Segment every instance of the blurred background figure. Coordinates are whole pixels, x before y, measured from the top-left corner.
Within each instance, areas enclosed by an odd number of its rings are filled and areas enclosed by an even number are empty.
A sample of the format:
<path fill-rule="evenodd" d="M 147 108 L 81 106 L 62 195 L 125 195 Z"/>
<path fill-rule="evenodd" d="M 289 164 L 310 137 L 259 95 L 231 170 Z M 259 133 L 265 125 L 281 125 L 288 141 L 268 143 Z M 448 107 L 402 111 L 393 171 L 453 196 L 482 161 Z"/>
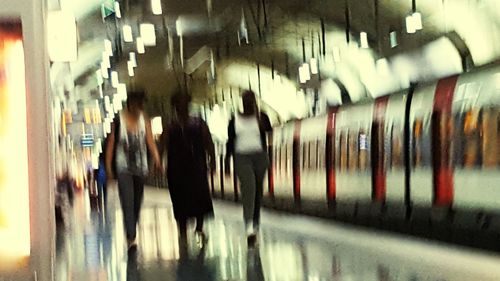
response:
<path fill-rule="evenodd" d="M 259 229 L 261 200 L 263 195 L 263 186 L 265 174 L 269 165 L 269 160 L 266 150 L 267 146 L 266 133 L 272 129 L 268 116 L 258 110 L 255 94 L 249 90 L 244 92 L 242 96 L 243 104 L 243 112 L 235 114 L 228 126 L 228 136 L 226 160 L 226 167 L 229 167 L 230 156 L 234 155 L 235 170 L 241 184 L 244 219 L 248 236 L 248 245 L 254 245 L 257 240 L 257 234 Z"/>
<path fill-rule="evenodd" d="M 112 126 L 107 145 L 107 159 L 106 167 L 109 180 L 115 177 L 113 169 L 113 161 L 115 162 L 118 185 L 119 196 L 122 207 L 127 240 L 129 249 L 136 245 L 136 229 L 139 219 L 144 190 L 144 179 L 148 172 L 148 166 L 147 149 L 149 149 L 154 161 L 155 168 L 160 169 L 161 165 L 158 151 L 152 135 L 150 122 L 143 112 L 144 104 L 146 97 L 144 91 L 138 91 L 130 92 L 127 101 L 127 106 L 119 115 L 117 119 Z"/>
<path fill-rule="evenodd" d="M 107 182 L 106 171 L 105 156 L 102 152 L 99 156 L 99 160 L 98 169 L 94 171 L 96 181 L 98 189 L 98 193 L 102 196 L 101 199 L 102 199 L 104 204 L 106 203 L 107 199 Z"/>

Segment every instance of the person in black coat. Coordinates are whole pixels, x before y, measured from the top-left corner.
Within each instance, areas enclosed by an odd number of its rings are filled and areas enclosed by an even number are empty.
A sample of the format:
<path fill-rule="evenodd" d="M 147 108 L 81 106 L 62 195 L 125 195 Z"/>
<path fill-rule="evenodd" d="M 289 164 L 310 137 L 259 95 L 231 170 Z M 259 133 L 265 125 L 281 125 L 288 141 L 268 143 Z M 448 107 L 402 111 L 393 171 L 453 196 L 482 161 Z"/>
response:
<path fill-rule="evenodd" d="M 207 162 L 213 170 L 215 167 L 215 154 L 214 145 L 207 124 L 200 118 L 193 117 L 189 116 L 189 104 L 191 100 L 190 95 L 179 93 L 172 97 L 171 102 L 175 114 L 175 118 L 163 133 L 160 148 L 162 150 L 167 150 L 167 174 L 168 186 L 173 206 L 174 216 L 178 223 L 181 238 L 186 238 L 186 228 L 188 219 L 192 218 L 196 218 L 197 222 L 196 229 L 196 234 L 201 241 L 205 241 L 206 237 L 203 231 L 203 226 L 204 218 L 213 215 L 213 206 L 208 181 L 208 171 Z"/>

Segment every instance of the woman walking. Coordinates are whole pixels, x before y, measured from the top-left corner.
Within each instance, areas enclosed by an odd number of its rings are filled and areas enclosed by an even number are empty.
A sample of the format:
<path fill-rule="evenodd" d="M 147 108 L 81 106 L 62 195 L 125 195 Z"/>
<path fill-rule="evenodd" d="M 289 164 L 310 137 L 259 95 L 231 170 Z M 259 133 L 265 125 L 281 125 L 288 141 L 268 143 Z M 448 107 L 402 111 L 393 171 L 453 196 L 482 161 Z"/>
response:
<path fill-rule="evenodd" d="M 248 237 L 248 244 L 251 246 L 257 242 L 257 238 L 260 222 L 260 213 L 261 201 L 263 194 L 264 177 L 269 165 L 269 161 L 267 153 L 267 144 L 266 133 L 272 130 L 269 118 L 258 110 L 255 95 L 252 91 L 249 90 L 244 92 L 242 96 L 243 106 L 243 112 L 235 114 L 228 127 L 228 137 L 226 159 L 226 167 L 229 166 L 230 155 L 234 155 L 234 160 L 235 170 L 240 182 L 245 223 Z"/>
<path fill-rule="evenodd" d="M 189 107 L 191 100 L 190 95 L 179 93 L 172 96 L 171 103 L 175 117 L 162 136 L 162 141 L 161 150 L 167 149 L 167 171 L 168 185 L 173 206 L 174 216 L 179 226 L 179 230 L 181 239 L 186 239 L 187 223 L 190 218 L 196 218 L 196 227 L 195 232 L 198 238 L 201 242 L 205 242 L 206 237 L 203 231 L 204 218 L 213 215 L 213 208 L 212 201 L 209 189 L 207 162 L 212 170 L 215 166 L 215 162 L 214 147 L 210 132 L 207 125 L 202 119 L 189 116 Z"/>
<path fill-rule="evenodd" d="M 149 149 L 154 161 L 155 168 L 160 169 L 161 167 L 159 154 L 151 132 L 151 124 L 149 120 L 145 115 L 143 111 L 145 99 L 145 94 L 142 90 L 129 93 L 126 107 L 118 116 L 112 126 L 107 145 L 106 156 L 106 168 L 109 180 L 115 178 L 115 171 L 118 184 L 119 196 L 122 208 L 128 248 L 135 247 L 136 243 L 136 230 L 139 219 L 144 190 L 144 179 L 148 172 L 148 164 L 147 149 Z"/>

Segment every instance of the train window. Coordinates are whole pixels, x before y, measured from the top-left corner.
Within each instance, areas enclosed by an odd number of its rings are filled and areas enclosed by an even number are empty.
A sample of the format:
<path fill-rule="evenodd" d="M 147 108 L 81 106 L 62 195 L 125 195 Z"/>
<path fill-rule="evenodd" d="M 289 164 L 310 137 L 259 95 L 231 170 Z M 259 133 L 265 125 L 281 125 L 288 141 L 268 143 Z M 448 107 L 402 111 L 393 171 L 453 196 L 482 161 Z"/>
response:
<path fill-rule="evenodd" d="M 317 157 L 317 143 L 316 141 L 312 141 L 310 142 L 309 151 L 309 169 L 314 170 L 316 170 L 317 169 L 316 165 Z"/>
<path fill-rule="evenodd" d="M 412 145 L 413 165 L 416 167 L 422 167 L 423 165 L 423 160 L 422 143 L 424 138 L 423 137 L 423 120 L 421 119 L 416 119 L 415 121 L 414 119 L 413 130 L 413 140 Z"/>
<path fill-rule="evenodd" d="M 316 169 L 318 170 L 324 168 L 324 158 L 325 146 L 323 142 L 319 140 L 317 140 L 316 145 Z"/>
<path fill-rule="evenodd" d="M 348 156 L 349 170 L 352 171 L 356 171 L 358 168 L 359 160 L 358 139 L 358 135 L 352 130 L 350 130 L 348 134 Z"/>
<path fill-rule="evenodd" d="M 390 157 L 387 159 L 390 167 L 399 168 L 403 167 L 403 146 L 402 131 L 400 126 L 392 124 L 390 132 L 390 144 L 390 150 L 387 151 L 387 155 Z"/>
<path fill-rule="evenodd" d="M 346 131 L 342 131 L 340 132 L 339 141 L 339 149 L 340 147 L 339 159 L 338 163 L 340 164 L 340 170 L 342 171 L 346 171 L 348 166 L 348 154 L 347 137 L 347 133 Z"/>
<path fill-rule="evenodd" d="M 281 171 L 280 170 L 280 163 L 281 157 L 280 159 L 281 146 L 279 145 L 275 145 L 277 146 L 273 147 L 273 159 L 274 157 L 273 165 L 274 165 L 273 169 L 277 175 L 279 175 Z"/>
<path fill-rule="evenodd" d="M 309 162 L 309 144 L 310 143 L 306 142 L 302 144 L 302 169 L 305 170 L 307 169 L 307 166 Z"/>
<path fill-rule="evenodd" d="M 285 147 L 285 151 L 286 150 L 284 155 L 286 156 L 286 165 L 287 177 L 289 177 L 291 175 L 292 171 L 292 167 L 293 151 L 292 146 L 293 145 L 289 144 Z"/>
<path fill-rule="evenodd" d="M 498 109 L 494 108 L 488 108 L 483 110 L 481 118 L 482 124 L 481 132 L 482 138 L 482 163 L 483 167 L 494 168 L 498 163 L 498 124 L 499 114 Z"/>
<path fill-rule="evenodd" d="M 479 117 L 479 110 L 474 109 L 466 112 L 463 119 L 463 135 L 462 141 L 463 147 L 463 168 L 472 168 L 480 164 L 480 129 L 478 125 Z"/>
<path fill-rule="evenodd" d="M 358 163 L 360 171 L 364 171 L 368 168 L 370 159 L 369 154 L 369 145 L 368 136 L 363 129 L 358 134 L 358 142 L 359 152 L 358 150 L 359 163 Z"/>
<path fill-rule="evenodd" d="M 458 114 L 454 115 L 454 119 L 455 127 L 453 142 L 453 163 L 454 167 L 464 167 L 465 151 L 465 141 L 464 124 L 465 118 L 464 114 Z"/>

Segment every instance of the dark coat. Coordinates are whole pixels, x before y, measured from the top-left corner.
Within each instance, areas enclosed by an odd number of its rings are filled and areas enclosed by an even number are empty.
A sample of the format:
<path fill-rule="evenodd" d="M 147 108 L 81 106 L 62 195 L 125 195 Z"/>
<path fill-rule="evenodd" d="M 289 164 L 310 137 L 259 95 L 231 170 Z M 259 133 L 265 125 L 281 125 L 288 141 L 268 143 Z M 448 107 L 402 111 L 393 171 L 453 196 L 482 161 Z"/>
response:
<path fill-rule="evenodd" d="M 197 118 L 191 120 L 183 130 L 179 125 L 174 123 L 169 126 L 167 130 L 168 138 L 167 144 L 168 164 L 167 172 L 169 189 L 174 211 L 174 215 L 177 220 L 184 220 L 191 217 L 208 216 L 213 215 L 213 209 L 207 175 L 207 158 L 203 142 L 202 127 L 205 125 L 203 120 Z"/>

